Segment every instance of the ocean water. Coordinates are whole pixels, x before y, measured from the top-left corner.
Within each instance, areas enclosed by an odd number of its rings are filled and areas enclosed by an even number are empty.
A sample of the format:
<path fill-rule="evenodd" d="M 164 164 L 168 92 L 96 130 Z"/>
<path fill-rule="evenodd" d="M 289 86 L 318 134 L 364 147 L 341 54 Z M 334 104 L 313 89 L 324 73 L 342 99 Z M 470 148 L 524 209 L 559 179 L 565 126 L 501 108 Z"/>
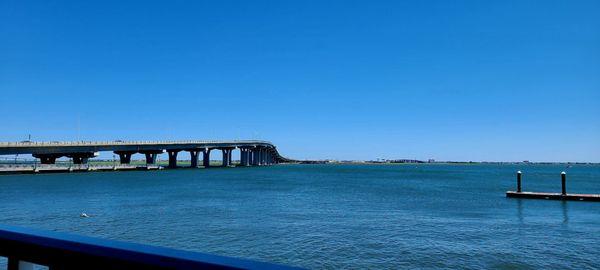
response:
<path fill-rule="evenodd" d="M 399 165 L 282 165 L 267 167 L 224 169 L 190 169 L 155 171 L 22 175 L 0 175 L 0 223 L 73 233 L 97 237 L 142 243 L 317 269 L 394 269 L 401 268 L 590 269 L 600 267 L 600 203 L 510 199 L 505 198 L 505 191 L 515 189 L 515 171 L 523 170 L 523 190 L 560 192 L 560 171 L 567 170 L 567 192 L 578 193 L 600 193 L 600 166 L 577 165 L 567 168 L 563 165 L 484 165 L 403 164 Z M 81 211 L 90 214 L 90 218 L 79 218 Z"/>

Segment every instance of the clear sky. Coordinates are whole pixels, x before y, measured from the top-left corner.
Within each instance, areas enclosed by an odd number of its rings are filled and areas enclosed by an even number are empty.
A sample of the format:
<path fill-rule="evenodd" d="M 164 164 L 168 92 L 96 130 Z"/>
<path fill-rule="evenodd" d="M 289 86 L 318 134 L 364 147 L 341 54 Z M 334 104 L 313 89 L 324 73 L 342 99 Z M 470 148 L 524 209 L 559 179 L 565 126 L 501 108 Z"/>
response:
<path fill-rule="evenodd" d="M 513 161 L 600 161 L 600 1 L 200 1 L 46 1 L 0 0 L 0 141 L 25 140 L 30 133 L 33 140 L 265 139 L 274 142 L 283 154 L 292 158 L 337 159 L 411 158 L 415 159 Z"/>

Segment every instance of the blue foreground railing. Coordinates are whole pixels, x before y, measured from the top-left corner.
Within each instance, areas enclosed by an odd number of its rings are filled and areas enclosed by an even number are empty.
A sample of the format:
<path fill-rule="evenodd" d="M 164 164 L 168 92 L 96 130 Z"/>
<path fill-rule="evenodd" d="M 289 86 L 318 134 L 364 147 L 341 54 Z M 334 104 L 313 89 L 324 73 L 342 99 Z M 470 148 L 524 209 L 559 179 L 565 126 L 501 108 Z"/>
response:
<path fill-rule="evenodd" d="M 33 264 L 48 266 L 52 270 L 87 269 L 296 269 L 291 267 L 273 264 L 186 251 L 146 245 L 115 241 L 61 233 L 0 225 L 0 256 L 8 258 L 8 270 L 19 270 L 33 269 Z"/>

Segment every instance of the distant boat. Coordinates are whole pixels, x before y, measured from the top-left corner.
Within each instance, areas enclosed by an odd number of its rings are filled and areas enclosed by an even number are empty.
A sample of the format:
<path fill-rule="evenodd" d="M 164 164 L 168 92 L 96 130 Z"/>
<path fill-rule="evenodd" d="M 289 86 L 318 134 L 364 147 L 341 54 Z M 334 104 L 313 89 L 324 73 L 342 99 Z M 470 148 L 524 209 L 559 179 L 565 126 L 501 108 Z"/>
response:
<path fill-rule="evenodd" d="M 81 213 L 80 216 L 80 217 L 84 218 L 88 218 L 90 216 L 85 213 Z"/>

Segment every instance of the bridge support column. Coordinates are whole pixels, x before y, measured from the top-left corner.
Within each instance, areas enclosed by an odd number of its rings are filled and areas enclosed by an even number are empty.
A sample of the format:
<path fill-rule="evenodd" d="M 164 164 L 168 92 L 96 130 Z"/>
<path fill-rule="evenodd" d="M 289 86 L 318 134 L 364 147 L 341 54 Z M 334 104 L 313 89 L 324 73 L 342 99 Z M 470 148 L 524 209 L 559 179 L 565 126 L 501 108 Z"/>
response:
<path fill-rule="evenodd" d="M 256 148 L 256 161 L 253 163 L 257 166 L 260 166 L 260 153 L 261 149 L 260 148 Z"/>
<path fill-rule="evenodd" d="M 192 168 L 194 168 L 198 167 L 198 163 L 199 155 L 200 151 L 198 150 L 188 150 L 190 153 L 191 162 L 190 167 Z"/>
<path fill-rule="evenodd" d="M 258 166 L 259 164 L 259 155 L 260 149 L 258 148 L 254 148 L 252 152 L 252 165 L 254 166 Z"/>
<path fill-rule="evenodd" d="M 256 151 L 256 162 L 255 162 L 257 166 L 258 166 L 262 165 L 262 150 L 261 148 L 257 148 Z"/>
<path fill-rule="evenodd" d="M 258 166 L 262 166 L 263 165 L 262 161 L 263 155 L 263 150 L 264 149 L 261 148 L 257 149 L 257 164 Z"/>
<path fill-rule="evenodd" d="M 230 164 L 231 166 L 231 149 L 221 149 L 222 151 L 222 166 L 224 167 L 228 167 Z"/>
<path fill-rule="evenodd" d="M 118 155 L 119 155 L 120 164 L 129 164 L 131 163 L 131 159 L 132 155 L 136 152 L 131 152 L 115 151 L 114 153 Z"/>
<path fill-rule="evenodd" d="M 248 166 L 252 165 L 252 149 L 248 148 L 247 150 L 246 148 L 246 158 L 247 158 L 246 162 L 246 166 Z"/>
<path fill-rule="evenodd" d="M 269 149 L 265 149 L 265 159 L 264 157 L 265 162 L 264 160 L 265 165 L 270 165 L 270 160 L 269 162 L 270 156 L 270 151 Z"/>
<path fill-rule="evenodd" d="M 203 152 L 203 165 L 205 168 L 209 168 L 210 166 L 210 151 L 213 149 L 206 148 Z"/>
<path fill-rule="evenodd" d="M 41 164 L 55 164 L 57 158 L 53 156 L 45 156 L 40 158 L 41 160 Z"/>
<path fill-rule="evenodd" d="M 43 164 L 54 164 L 56 163 L 56 159 L 61 157 L 63 155 L 49 154 L 33 154 L 32 156 L 40 159 L 40 163 Z"/>
<path fill-rule="evenodd" d="M 268 162 L 269 154 L 269 149 L 265 149 L 264 152 L 264 165 L 269 165 L 269 160 Z"/>
<path fill-rule="evenodd" d="M 241 148 L 239 148 L 240 154 L 240 166 L 246 166 L 244 165 L 245 161 L 245 156 L 244 158 L 245 153 L 245 149 Z"/>
<path fill-rule="evenodd" d="M 265 165 L 269 165 L 270 164 L 269 159 L 270 152 L 269 152 L 270 150 L 269 149 L 265 149 L 265 159 L 264 157 L 265 162 L 264 160 Z"/>
<path fill-rule="evenodd" d="M 251 149 L 246 149 L 245 156 L 245 166 L 250 166 L 251 164 L 252 153 Z"/>
<path fill-rule="evenodd" d="M 67 154 L 66 156 L 70 158 L 72 158 L 74 164 L 87 164 L 89 159 L 90 158 L 98 156 L 98 153 L 92 152 L 88 153 L 77 153 Z"/>
<path fill-rule="evenodd" d="M 171 168 L 177 168 L 177 155 L 180 150 L 167 150 L 169 158 L 169 163 L 168 167 Z"/>
<path fill-rule="evenodd" d="M 265 165 L 265 150 L 266 149 L 262 148 L 260 150 L 260 156 L 259 165 Z"/>
<path fill-rule="evenodd" d="M 146 163 L 149 164 L 155 164 L 156 162 L 156 158 L 157 154 L 155 153 L 145 153 Z"/>
<path fill-rule="evenodd" d="M 240 160 L 241 166 L 249 166 L 249 159 L 250 149 L 246 148 L 240 148 Z"/>
<path fill-rule="evenodd" d="M 87 164 L 89 160 L 88 158 L 79 156 L 76 156 L 72 158 L 74 164 Z"/>
<path fill-rule="evenodd" d="M 146 165 L 151 165 L 156 164 L 157 160 L 157 155 L 162 153 L 165 151 L 161 150 L 157 150 L 153 151 L 141 151 L 139 152 L 145 155 L 146 163 Z"/>

